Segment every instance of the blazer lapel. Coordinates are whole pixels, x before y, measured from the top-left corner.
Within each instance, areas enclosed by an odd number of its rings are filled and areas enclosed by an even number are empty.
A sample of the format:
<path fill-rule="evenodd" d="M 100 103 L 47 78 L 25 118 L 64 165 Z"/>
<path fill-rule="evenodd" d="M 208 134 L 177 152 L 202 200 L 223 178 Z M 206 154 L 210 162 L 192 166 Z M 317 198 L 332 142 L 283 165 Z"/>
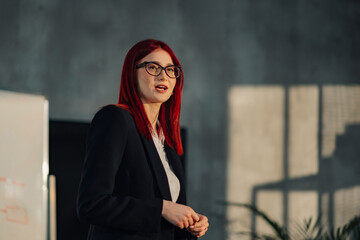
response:
<path fill-rule="evenodd" d="M 179 179 L 180 185 L 180 193 L 177 202 L 185 204 L 186 203 L 185 186 L 186 185 L 185 181 L 184 170 L 180 159 L 176 153 L 174 149 L 170 148 L 165 142 L 165 150 L 169 163 L 178 179 Z"/>
<path fill-rule="evenodd" d="M 141 134 L 141 138 L 146 151 L 148 156 L 148 158 L 154 171 L 155 177 L 161 194 L 164 199 L 167 200 L 171 201 L 171 196 L 168 182 L 166 173 L 156 148 L 153 142 L 154 141 L 149 140 L 143 136 Z"/>

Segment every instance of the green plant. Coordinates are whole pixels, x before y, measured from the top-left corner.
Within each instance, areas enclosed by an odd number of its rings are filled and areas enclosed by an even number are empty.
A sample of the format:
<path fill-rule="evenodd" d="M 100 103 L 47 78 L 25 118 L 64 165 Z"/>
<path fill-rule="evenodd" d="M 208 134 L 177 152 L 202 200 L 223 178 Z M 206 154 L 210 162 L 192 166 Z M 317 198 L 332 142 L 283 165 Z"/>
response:
<path fill-rule="evenodd" d="M 252 236 L 253 239 L 262 240 L 347 240 L 351 239 L 356 240 L 360 240 L 360 216 L 356 216 L 343 226 L 335 229 L 333 228 L 325 232 L 321 224 L 321 219 L 319 218 L 315 221 L 311 218 L 305 220 L 301 223 L 296 223 L 296 232 L 291 232 L 255 206 L 251 204 L 228 202 L 219 202 L 225 205 L 230 206 L 242 207 L 247 209 L 257 216 L 261 217 L 274 231 L 274 235 L 259 234 L 255 232 L 236 232 L 239 234 Z"/>

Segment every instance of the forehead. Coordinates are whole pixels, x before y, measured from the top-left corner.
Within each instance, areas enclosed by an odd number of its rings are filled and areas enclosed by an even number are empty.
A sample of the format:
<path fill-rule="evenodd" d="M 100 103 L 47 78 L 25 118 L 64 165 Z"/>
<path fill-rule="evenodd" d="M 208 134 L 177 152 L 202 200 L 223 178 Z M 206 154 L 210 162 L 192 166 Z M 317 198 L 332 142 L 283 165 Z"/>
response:
<path fill-rule="evenodd" d="M 165 66 L 166 65 L 172 65 L 173 63 L 171 56 L 164 50 L 160 48 L 159 48 L 150 53 L 141 60 L 140 62 L 148 61 L 152 61 L 157 62 L 161 65 Z"/>

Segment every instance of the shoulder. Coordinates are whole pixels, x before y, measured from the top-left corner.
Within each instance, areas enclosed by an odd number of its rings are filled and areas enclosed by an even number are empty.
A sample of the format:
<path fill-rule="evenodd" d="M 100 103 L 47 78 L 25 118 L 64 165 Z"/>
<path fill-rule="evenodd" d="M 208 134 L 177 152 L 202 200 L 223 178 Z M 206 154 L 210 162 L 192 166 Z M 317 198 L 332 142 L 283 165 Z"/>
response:
<path fill-rule="evenodd" d="M 124 119 L 124 120 L 133 118 L 132 117 L 131 114 L 126 110 L 122 108 L 115 105 L 105 105 L 107 106 L 103 106 L 96 114 L 95 113 L 94 120 L 98 118 L 107 119 L 107 118 L 114 119 Z"/>
<path fill-rule="evenodd" d="M 97 112 L 92 120 L 91 125 L 94 126 L 102 126 L 106 128 L 116 125 L 119 125 L 123 127 L 127 127 L 133 125 L 133 119 L 131 114 L 126 110 L 122 108 L 115 105 L 107 105 L 103 107 Z"/>

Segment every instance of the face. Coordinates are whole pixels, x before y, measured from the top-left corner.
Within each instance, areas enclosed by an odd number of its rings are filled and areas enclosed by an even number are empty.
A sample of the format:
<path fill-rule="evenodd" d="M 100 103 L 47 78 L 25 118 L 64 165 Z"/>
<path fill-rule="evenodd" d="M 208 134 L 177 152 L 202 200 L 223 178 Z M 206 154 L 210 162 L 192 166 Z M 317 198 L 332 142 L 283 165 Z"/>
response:
<path fill-rule="evenodd" d="M 152 103 L 157 104 L 161 104 L 167 101 L 171 96 L 173 92 L 174 88 L 176 84 L 176 79 L 168 77 L 164 70 L 162 70 L 160 76 L 152 76 L 146 71 L 145 67 L 140 67 L 142 68 L 137 69 L 137 74 L 138 92 L 143 104 Z M 155 62 L 164 67 L 174 65 L 170 55 L 166 51 L 162 49 L 157 49 L 152 52 L 139 61 L 139 63 L 148 62 Z"/>

